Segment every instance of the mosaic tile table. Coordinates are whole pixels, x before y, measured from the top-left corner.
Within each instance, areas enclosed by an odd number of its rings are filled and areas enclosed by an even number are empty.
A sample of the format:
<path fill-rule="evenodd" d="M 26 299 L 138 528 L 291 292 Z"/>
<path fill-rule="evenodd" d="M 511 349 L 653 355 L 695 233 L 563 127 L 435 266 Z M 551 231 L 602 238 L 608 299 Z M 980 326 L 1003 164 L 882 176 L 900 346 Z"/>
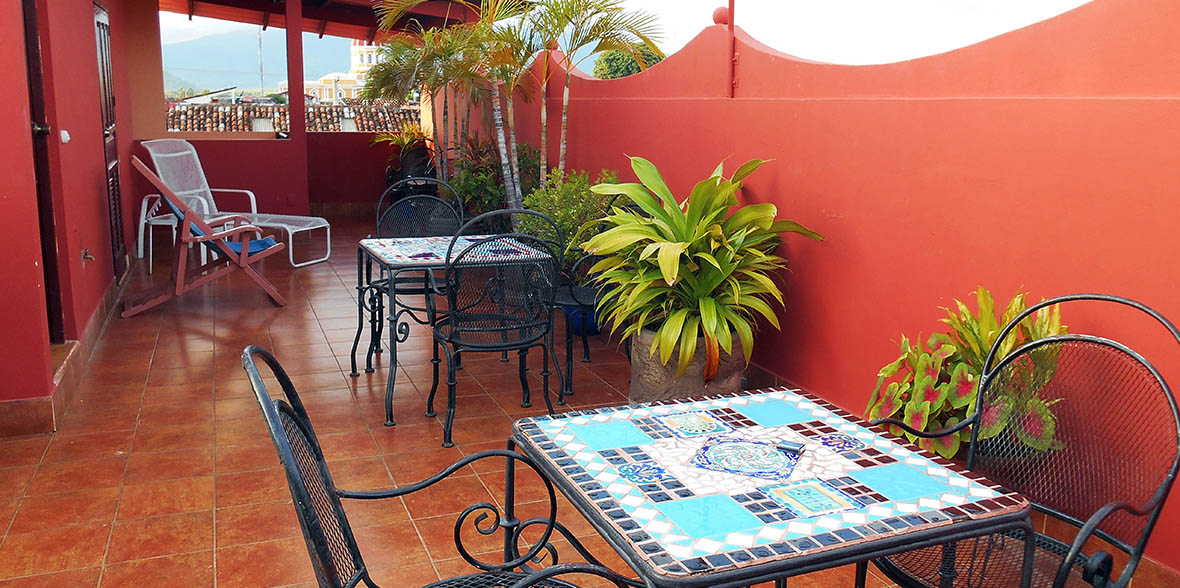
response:
<path fill-rule="evenodd" d="M 514 439 L 637 572 L 653 586 L 738 586 L 868 559 L 911 548 L 1028 525 L 1029 502 L 950 462 L 912 447 L 897 438 L 870 428 L 863 420 L 803 392 L 779 388 L 701 399 L 615 407 L 522 419 L 514 424 Z"/>
<path fill-rule="evenodd" d="M 373 263 L 379 267 L 378 280 L 402 280 L 401 274 L 411 273 L 410 280 L 418 279 L 418 288 L 422 289 L 423 272 L 445 268 L 453 236 L 432 236 L 426 237 L 370 239 L 359 240 L 357 255 L 357 291 L 358 321 L 351 352 L 351 377 L 358 377 L 356 354 L 363 331 L 366 311 L 368 310 L 371 336 L 366 356 L 366 373 L 373 372 L 372 355 L 380 352 L 381 322 L 385 313 L 389 323 L 388 348 L 390 353 L 386 392 L 386 426 L 394 426 L 392 403 L 397 365 L 397 344 L 408 336 L 408 324 L 400 320 L 406 314 L 419 324 L 428 324 L 420 315 L 425 315 L 427 309 L 409 306 L 398 301 L 396 296 L 392 296 L 387 305 L 381 298 L 381 291 L 373 287 Z M 464 257 L 467 262 L 519 260 L 535 259 L 549 255 L 515 241 L 506 240 L 492 249 Z M 459 237 L 451 254 L 456 256 L 465 249 L 495 235 L 471 235 Z"/>

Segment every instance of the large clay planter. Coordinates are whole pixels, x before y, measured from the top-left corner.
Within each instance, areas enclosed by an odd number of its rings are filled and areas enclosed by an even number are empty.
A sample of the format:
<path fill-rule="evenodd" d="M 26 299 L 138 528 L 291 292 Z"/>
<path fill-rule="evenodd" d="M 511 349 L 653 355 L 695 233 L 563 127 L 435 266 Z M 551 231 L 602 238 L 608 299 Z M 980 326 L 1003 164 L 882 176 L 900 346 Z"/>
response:
<path fill-rule="evenodd" d="M 676 378 L 677 356 L 674 352 L 667 365 L 662 365 L 659 360 L 659 354 L 651 355 L 650 350 L 656 332 L 645 328 L 631 346 L 631 374 L 629 400 L 633 403 L 646 402 L 738 392 L 741 388 L 741 379 L 746 365 L 739 340 L 734 335 L 732 354 L 721 351 L 717 376 L 706 384 L 703 379 L 705 360 L 705 346 L 703 338 L 698 339 L 696 352 L 692 361 L 683 374 Z"/>

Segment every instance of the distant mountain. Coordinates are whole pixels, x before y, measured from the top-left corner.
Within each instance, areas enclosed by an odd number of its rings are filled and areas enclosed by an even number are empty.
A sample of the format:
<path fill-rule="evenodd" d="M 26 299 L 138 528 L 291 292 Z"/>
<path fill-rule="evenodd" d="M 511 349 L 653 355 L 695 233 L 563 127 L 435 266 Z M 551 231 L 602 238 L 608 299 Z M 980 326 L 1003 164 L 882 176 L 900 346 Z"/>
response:
<path fill-rule="evenodd" d="M 259 83 L 259 46 L 258 33 L 255 29 L 206 36 L 188 41 L 162 45 L 162 52 L 166 90 L 173 90 L 182 86 L 198 89 L 216 89 L 233 86 L 245 89 L 257 88 Z M 304 33 L 304 79 L 316 79 L 331 72 L 347 72 L 350 67 L 350 39 L 326 36 L 321 39 L 313 33 Z M 265 88 L 272 90 L 277 88 L 278 82 L 287 78 L 285 30 L 271 28 L 263 33 L 262 51 Z"/>
<path fill-rule="evenodd" d="M 181 88 L 194 88 L 195 83 L 177 76 L 166 70 L 164 72 L 164 83 L 165 91 L 169 92 L 177 90 Z"/>

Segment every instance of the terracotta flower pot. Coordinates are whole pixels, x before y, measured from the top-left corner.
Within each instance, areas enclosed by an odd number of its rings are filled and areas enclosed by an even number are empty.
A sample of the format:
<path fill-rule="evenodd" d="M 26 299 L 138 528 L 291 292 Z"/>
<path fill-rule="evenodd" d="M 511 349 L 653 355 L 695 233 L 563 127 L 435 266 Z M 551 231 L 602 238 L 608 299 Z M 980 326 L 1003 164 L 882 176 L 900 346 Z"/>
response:
<path fill-rule="evenodd" d="M 737 392 L 741 390 L 741 380 L 746 364 L 739 340 L 734 335 L 732 354 L 721 351 L 717 376 L 707 384 L 703 379 L 705 360 L 705 346 L 703 338 L 698 338 L 696 354 L 684 373 L 676 378 L 677 356 L 674 352 L 667 365 L 660 364 L 658 353 L 654 356 L 649 352 L 656 332 L 645 328 L 631 345 L 631 376 L 629 398 L 632 403 L 647 402 Z"/>

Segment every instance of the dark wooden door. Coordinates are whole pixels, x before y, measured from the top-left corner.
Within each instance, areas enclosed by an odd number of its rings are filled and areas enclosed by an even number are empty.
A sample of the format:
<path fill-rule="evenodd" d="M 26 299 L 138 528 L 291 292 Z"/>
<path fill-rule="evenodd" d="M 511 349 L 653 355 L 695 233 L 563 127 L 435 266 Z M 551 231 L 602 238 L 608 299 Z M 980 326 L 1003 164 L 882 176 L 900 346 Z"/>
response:
<path fill-rule="evenodd" d="M 51 130 L 47 122 L 44 96 L 43 75 L 39 36 L 36 0 L 22 0 L 27 65 L 30 111 L 33 135 L 33 148 L 43 271 L 44 277 L 48 324 L 51 343 L 58 344 L 65 341 L 56 234 L 56 229 L 48 160 L 48 142 Z"/>
<path fill-rule="evenodd" d="M 106 170 L 106 184 L 110 229 L 112 256 L 116 278 L 122 276 L 127 267 L 126 245 L 123 232 L 122 211 L 118 170 L 118 154 L 116 144 L 115 99 L 111 59 L 111 46 L 110 19 L 107 11 L 96 4 L 94 8 L 98 64 L 100 101 Z"/>

